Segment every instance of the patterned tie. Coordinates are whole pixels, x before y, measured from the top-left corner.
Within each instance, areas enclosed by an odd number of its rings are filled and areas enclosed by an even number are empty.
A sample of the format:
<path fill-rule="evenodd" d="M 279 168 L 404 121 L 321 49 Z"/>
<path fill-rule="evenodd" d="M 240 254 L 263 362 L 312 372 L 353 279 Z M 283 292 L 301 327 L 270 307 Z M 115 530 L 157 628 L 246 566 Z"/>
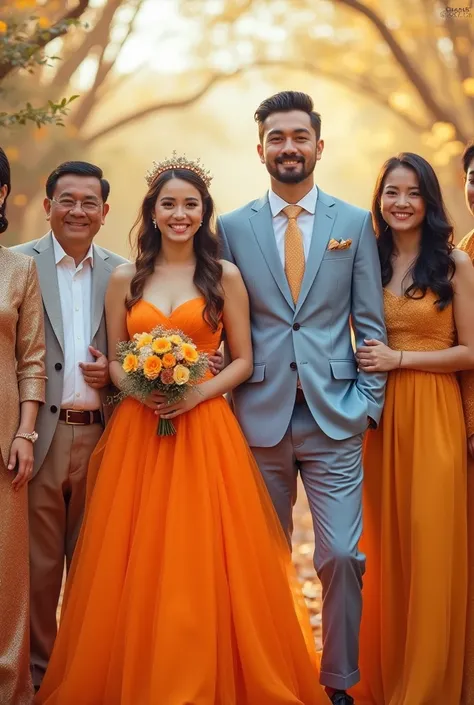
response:
<path fill-rule="evenodd" d="M 285 271 L 294 303 L 296 304 L 300 291 L 305 269 L 305 258 L 302 233 L 297 223 L 297 218 L 304 209 L 300 206 L 294 205 L 289 205 L 282 209 L 288 218 L 288 223 L 285 234 Z"/>

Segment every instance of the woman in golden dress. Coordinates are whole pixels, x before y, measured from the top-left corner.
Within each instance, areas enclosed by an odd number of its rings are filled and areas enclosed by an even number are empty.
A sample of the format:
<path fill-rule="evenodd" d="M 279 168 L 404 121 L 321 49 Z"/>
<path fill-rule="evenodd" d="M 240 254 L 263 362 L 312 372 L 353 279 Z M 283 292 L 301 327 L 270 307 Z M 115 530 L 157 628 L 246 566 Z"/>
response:
<path fill-rule="evenodd" d="M 460 702 L 464 656 L 467 590 L 467 543 L 466 498 L 467 443 L 461 395 L 456 372 L 474 367 L 474 270 L 467 255 L 453 248 L 452 229 L 447 217 L 438 180 L 431 166 L 419 155 L 403 153 L 386 161 L 378 178 L 373 201 L 373 217 L 381 259 L 388 346 L 372 340 L 357 351 L 358 362 L 365 371 L 389 371 L 384 410 L 379 428 L 368 431 L 364 451 L 364 530 L 361 547 L 367 557 L 360 647 L 361 683 L 354 689 L 357 705 L 456 705 Z"/>
<path fill-rule="evenodd" d="M 42 302 L 33 259 L 0 246 L 0 412 L 1 416 L 0 433 L 0 705 L 31 705 L 33 693 L 29 670 L 29 597 L 27 485 L 32 473 L 33 459 L 34 428 L 39 405 L 45 399 L 45 353 Z M 10 167 L 5 153 L 0 147 L 0 232 L 7 230 L 6 203 L 10 189 Z"/>

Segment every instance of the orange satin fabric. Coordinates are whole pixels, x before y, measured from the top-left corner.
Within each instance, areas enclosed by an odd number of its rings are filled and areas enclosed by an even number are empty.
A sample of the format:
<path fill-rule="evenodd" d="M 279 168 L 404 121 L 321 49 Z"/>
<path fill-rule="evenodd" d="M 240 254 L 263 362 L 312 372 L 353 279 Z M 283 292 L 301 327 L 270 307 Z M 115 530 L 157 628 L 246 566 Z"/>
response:
<path fill-rule="evenodd" d="M 367 571 L 364 578 L 360 668 L 362 681 L 354 690 L 357 705 L 458 705 L 460 701 L 464 652 L 467 579 L 466 513 L 466 439 L 460 390 L 455 374 L 434 374 L 410 370 L 396 370 L 389 373 L 384 411 L 379 429 L 367 433 L 364 451 L 364 531 L 360 549 L 367 555 Z M 456 344 L 452 305 L 440 313 L 434 305 L 435 297 L 431 292 L 421 301 L 398 297 L 386 291 L 384 297 L 389 344 L 392 348 L 417 351 L 442 349 Z"/>
<path fill-rule="evenodd" d="M 318 683 L 317 660 L 309 622 L 283 534 L 262 481 L 239 426 L 224 397 L 207 401 L 175 420 L 177 436 L 162 438 L 156 436 L 157 417 L 145 406 L 130 398 L 121 403 L 91 459 L 91 482 L 97 475 L 75 559 L 62 622 L 49 669 L 36 701 L 42 705 L 264 705 L 324 705 L 329 702 Z M 194 299 L 175 310 L 170 319 L 149 303 L 140 301 L 128 315 L 129 336 L 161 324 L 179 328 L 193 338 L 199 349 L 211 352 L 219 345 L 221 331 L 212 332 L 202 319 L 203 299 Z"/>

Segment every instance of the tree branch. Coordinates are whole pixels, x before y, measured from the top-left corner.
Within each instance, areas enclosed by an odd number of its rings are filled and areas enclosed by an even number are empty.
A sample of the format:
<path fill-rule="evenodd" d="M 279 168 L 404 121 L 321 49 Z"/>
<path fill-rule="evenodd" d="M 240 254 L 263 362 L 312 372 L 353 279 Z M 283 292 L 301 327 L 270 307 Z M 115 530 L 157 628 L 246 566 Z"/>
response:
<path fill-rule="evenodd" d="M 52 82 L 55 88 L 62 90 L 68 84 L 71 77 L 88 55 L 92 48 L 97 45 L 103 47 L 105 42 L 108 42 L 109 36 L 109 29 L 115 13 L 122 3 L 122 0 L 109 0 L 105 6 L 101 15 L 92 29 L 86 35 L 80 46 L 72 52 L 70 56 L 63 61 L 57 71 Z"/>
<path fill-rule="evenodd" d="M 335 2 L 348 7 L 365 16 L 376 29 L 390 50 L 394 58 L 413 86 L 429 112 L 436 121 L 447 122 L 452 123 L 456 130 L 458 138 L 462 141 L 467 141 L 467 136 L 455 116 L 436 101 L 429 86 L 421 74 L 415 69 L 407 55 L 392 33 L 377 13 L 358 0 L 335 0 Z"/>
<path fill-rule="evenodd" d="M 78 5 L 67 13 L 45 32 L 44 29 L 32 36 L 30 40 L 31 45 L 35 47 L 35 52 L 40 50 L 46 46 L 52 40 L 65 34 L 68 29 L 67 23 L 72 20 L 79 19 L 84 13 L 89 6 L 90 0 L 79 0 Z M 17 68 L 10 61 L 0 65 L 0 81 Z"/>
<path fill-rule="evenodd" d="M 459 50 L 459 41 L 464 41 L 468 46 L 471 45 L 471 39 L 469 31 L 469 23 L 463 19 L 459 18 L 454 19 L 452 15 L 448 14 L 446 18 L 446 24 L 453 47 L 453 51 L 456 61 L 456 66 L 459 79 L 461 83 L 466 79 L 471 77 L 471 68 L 469 54 L 466 54 Z M 474 117 L 474 97 L 464 96 L 470 110 L 472 116 Z"/>
<path fill-rule="evenodd" d="M 168 110 L 178 109 L 188 107 L 202 98 L 220 81 L 232 79 L 251 70 L 262 68 L 285 68 L 304 71 L 329 78 L 359 92 L 361 90 L 379 103 L 392 111 L 412 129 L 419 132 L 429 129 L 429 125 L 422 125 L 409 116 L 394 110 L 386 97 L 377 92 L 376 88 L 366 81 L 351 81 L 347 76 L 328 71 L 308 62 L 302 61 L 289 62 L 284 61 L 260 60 L 250 65 L 242 67 L 229 74 L 213 74 L 197 92 L 186 98 L 153 104 L 139 111 L 120 118 L 116 121 L 100 129 L 95 133 L 85 138 L 83 144 L 89 146 L 117 130 L 151 115 Z"/>

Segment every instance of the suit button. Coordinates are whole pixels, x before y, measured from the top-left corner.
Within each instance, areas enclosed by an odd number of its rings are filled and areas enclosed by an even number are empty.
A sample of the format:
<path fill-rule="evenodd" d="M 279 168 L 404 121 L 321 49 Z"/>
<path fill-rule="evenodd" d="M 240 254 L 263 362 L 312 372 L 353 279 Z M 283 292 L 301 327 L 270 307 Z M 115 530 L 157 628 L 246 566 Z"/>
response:
<path fill-rule="evenodd" d="M 297 366 L 296 362 L 291 362 L 290 364 L 290 368 L 293 370 L 297 370 Z"/>
<path fill-rule="evenodd" d="M 50 411 L 53 413 L 57 413 L 58 409 L 56 405 L 52 405 L 50 408 Z"/>
<path fill-rule="evenodd" d="M 293 325 L 293 329 L 294 331 L 298 331 L 300 328 L 301 327 L 299 323 L 294 323 Z"/>
<path fill-rule="evenodd" d="M 62 368 L 62 364 L 58 362 L 55 365 L 55 370 L 60 371 Z"/>

